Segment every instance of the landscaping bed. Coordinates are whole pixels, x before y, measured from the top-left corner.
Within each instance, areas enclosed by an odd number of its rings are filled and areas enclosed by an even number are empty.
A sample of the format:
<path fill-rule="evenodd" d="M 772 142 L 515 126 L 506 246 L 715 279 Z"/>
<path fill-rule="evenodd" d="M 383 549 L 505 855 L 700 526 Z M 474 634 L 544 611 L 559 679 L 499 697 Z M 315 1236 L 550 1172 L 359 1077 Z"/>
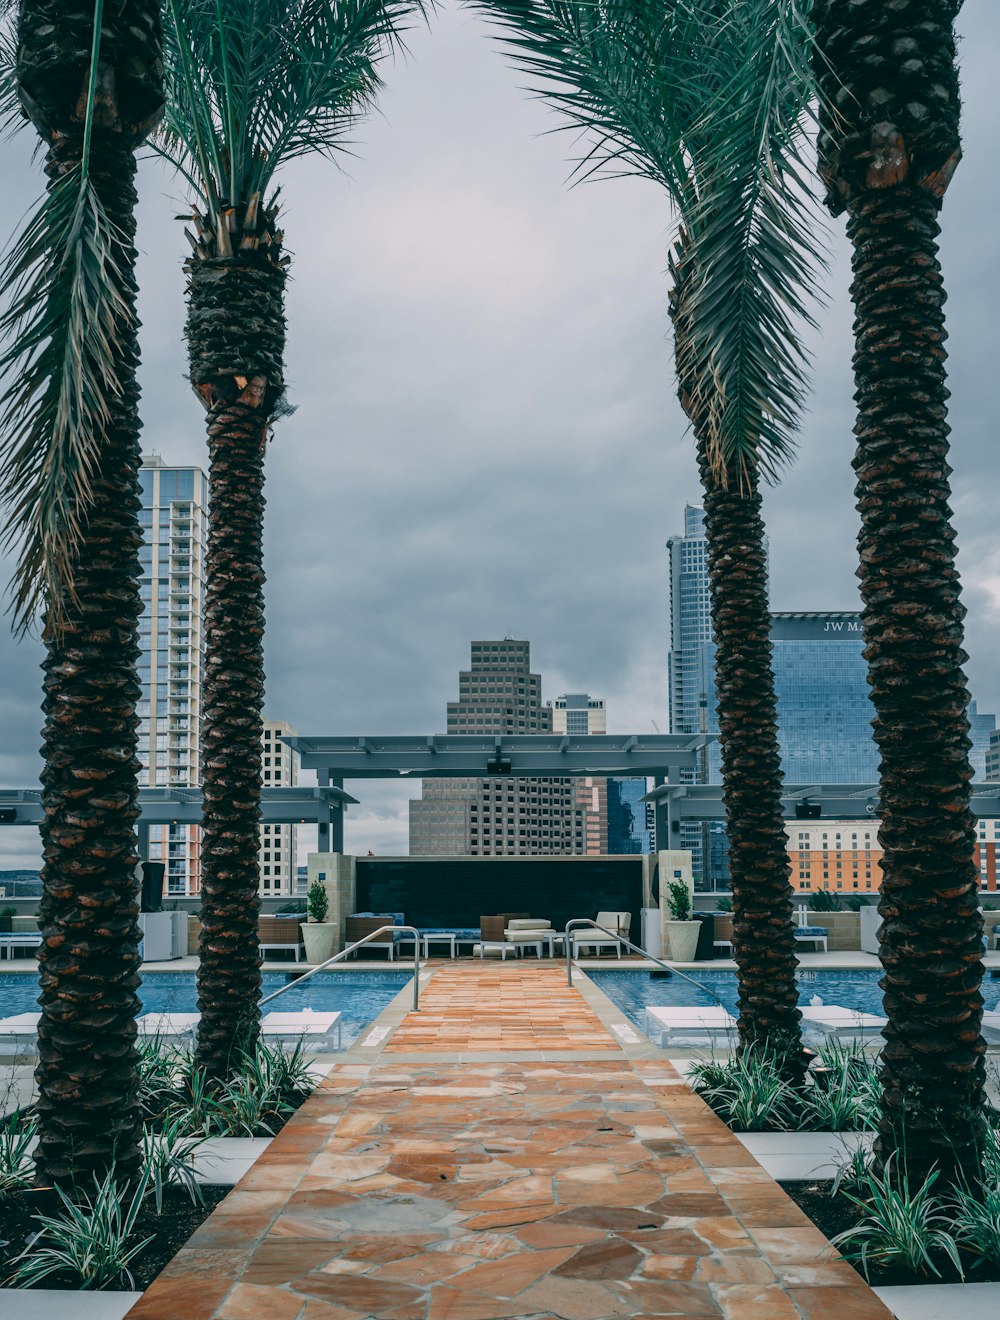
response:
<path fill-rule="evenodd" d="M 870 1285 L 878 1287 L 960 1283 L 1000 1283 L 1000 1261 L 984 1261 L 982 1257 L 969 1251 L 960 1251 L 964 1273 L 964 1279 L 945 1253 L 931 1250 L 930 1255 L 938 1274 L 926 1268 L 919 1272 L 896 1265 L 890 1266 L 869 1262 L 867 1277 L 857 1261 L 848 1258 L 849 1262 Z M 784 1180 L 779 1184 L 829 1240 L 861 1223 L 860 1209 L 843 1194 L 833 1195 L 834 1181 Z"/>
<path fill-rule="evenodd" d="M 149 1201 L 137 1217 L 134 1228 L 125 1241 L 125 1251 L 139 1245 L 147 1238 L 153 1239 L 129 1262 L 132 1283 L 125 1279 L 117 1286 L 140 1292 L 151 1283 L 201 1224 L 232 1189 L 230 1185 L 201 1185 L 202 1204 L 193 1203 L 186 1192 L 178 1188 L 165 1188 L 160 1214 Z M 21 1191 L 0 1196 L 0 1287 L 4 1287 L 14 1267 L 14 1262 L 27 1245 L 28 1238 L 39 1229 L 36 1206 L 29 1205 Z M 81 1285 L 78 1274 L 65 1272 L 50 1274 L 31 1287 L 79 1291 Z"/>

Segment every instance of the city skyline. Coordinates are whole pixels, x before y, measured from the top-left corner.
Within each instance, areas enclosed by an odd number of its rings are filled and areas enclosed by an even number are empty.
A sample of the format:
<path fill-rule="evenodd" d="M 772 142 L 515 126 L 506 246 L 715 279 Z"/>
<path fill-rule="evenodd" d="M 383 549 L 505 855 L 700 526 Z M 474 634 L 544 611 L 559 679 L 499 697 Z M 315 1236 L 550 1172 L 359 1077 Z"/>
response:
<path fill-rule="evenodd" d="M 437 729 L 454 671 L 449 659 L 473 636 L 527 635 L 551 692 L 598 691 L 607 699 L 616 730 L 665 728 L 662 542 L 699 492 L 691 439 L 675 401 L 664 271 L 671 222 L 657 189 L 633 179 L 566 187 L 575 147 L 492 47 L 483 21 L 446 3 L 429 27 L 408 34 L 409 57 L 389 66 L 379 114 L 360 127 L 346 173 L 321 160 L 297 163 L 285 175 L 286 230 L 297 263 L 289 289 L 289 382 L 296 413 L 278 423 L 269 455 L 267 497 L 268 709 L 298 726 L 351 732 Z M 1000 15 L 984 0 L 968 0 L 960 15 L 964 157 L 942 211 L 955 504 L 967 617 L 970 686 L 983 710 L 1000 710 L 1000 673 L 992 662 L 1000 619 L 1000 581 L 991 481 L 996 409 L 990 382 L 1000 258 L 981 218 L 998 210 L 1000 183 L 992 166 L 996 116 L 991 80 L 1000 55 Z M 765 495 L 774 610 L 857 609 L 849 275 L 842 221 L 832 225 L 829 309 L 808 339 L 817 354 L 814 388 L 796 462 Z M 205 465 L 202 409 L 184 383 L 181 185 L 148 160 L 141 166 L 140 263 L 144 445 L 179 465 Z M 18 643 L 1 631 L 0 783 L 37 784 L 41 692 L 38 639 Z M 407 790 L 392 786 L 367 793 L 347 817 L 347 845 L 357 852 L 405 851 Z M 11 211 L 25 211 L 43 186 L 29 133 L 0 146 Z M 23 841 L 0 864 L 16 868 Z"/>

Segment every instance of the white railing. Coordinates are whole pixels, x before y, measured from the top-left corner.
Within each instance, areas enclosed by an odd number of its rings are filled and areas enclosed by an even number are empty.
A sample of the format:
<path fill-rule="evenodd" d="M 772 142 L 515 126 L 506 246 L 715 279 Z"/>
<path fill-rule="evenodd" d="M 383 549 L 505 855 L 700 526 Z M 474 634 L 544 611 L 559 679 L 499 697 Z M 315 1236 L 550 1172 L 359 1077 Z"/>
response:
<path fill-rule="evenodd" d="M 413 1011 L 419 1012 L 420 934 L 416 927 L 387 925 L 371 932 L 329 959 L 309 970 L 265 997 L 259 1002 L 261 1007 L 293 987 L 297 986 L 318 972 L 346 958 L 360 947 L 388 932 L 405 932 L 411 934 L 414 940 L 413 1005 Z"/>

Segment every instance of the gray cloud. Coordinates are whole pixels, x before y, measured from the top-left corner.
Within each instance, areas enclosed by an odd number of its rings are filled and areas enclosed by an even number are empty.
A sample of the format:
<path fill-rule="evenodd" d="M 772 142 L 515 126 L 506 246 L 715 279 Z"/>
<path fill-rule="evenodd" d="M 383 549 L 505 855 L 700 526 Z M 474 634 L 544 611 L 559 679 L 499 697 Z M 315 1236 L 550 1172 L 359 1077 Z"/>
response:
<path fill-rule="evenodd" d="M 699 497 L 691 444 L 674 397 L 664 274 L 671 222 L 663 196 L 649 183 L 624 179 L 567 188 L 574 147 L 491 46 L 478 19 L 451 6 L 410 38 L 410 57 L 388 70 L 381 112 L 359 132 L 353 159 L 299 162 L 284 175 L 286 236 L 294 257 L 288 293 L 290 393 L 299 410 L 280 425 L 268 459 L 268 711 L 307 732 L 440 731 L 473 636 L 530 637 L 546 697 L 584 688 L 607 697 L 611 729 L 666 728 L 666 537 L 681 527 L 683 504 Z M 1000 58 L 1000 22 L 985 0 L 969 0 L 962 13 L 966 157 L 945 204 L 943 249 L 949 306 L 956 515 L 969 610 L 970 679 L 982 709 L 1000 709 L 1000 677 L 991 661 L 1000 605 L 991 460 L 997 414 L 993 379 L 1000 263 L 991 234 L 1000 205 L 993 81 Z M 840 222 L 834 224 L 830 306 L 815 336 L 816 384 L 797 462 L 766 499 L 775 608 L 850 608 L 856 604 L 849 262 Z M 142 170 L 141 260 L 145 442 L 171 462 L 205 462 L 201 413 L 184 381 L 181 186 L 152 162 Z M 0 638 L 5 736 L 0 771 L 5 783 L 32 783 L 37 773 L 38 651 Z M 358 785 L 346 843 L 360 850 L 405 850 L 405 788 Z M 26 135 L 0 153 L 16 211 L 39 185 Z"/>

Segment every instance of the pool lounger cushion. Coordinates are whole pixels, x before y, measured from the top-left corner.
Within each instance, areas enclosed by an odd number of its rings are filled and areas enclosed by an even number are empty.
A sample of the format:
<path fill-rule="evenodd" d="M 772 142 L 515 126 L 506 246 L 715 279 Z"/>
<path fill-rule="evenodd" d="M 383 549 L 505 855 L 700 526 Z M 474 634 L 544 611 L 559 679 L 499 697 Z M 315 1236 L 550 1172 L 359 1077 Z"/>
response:
<path fill-rule="evenodd" d="M 663 1007 L 650 1007 L 646 1010 L 649 1018 L 661 1029 L 661 1044 L 668 1040 L 679 1043 L 688 1037 L 700 1039 L 727 1036 L 736 1030 L 736 1020 L 724 1007 L 711 1006 Z"/>

